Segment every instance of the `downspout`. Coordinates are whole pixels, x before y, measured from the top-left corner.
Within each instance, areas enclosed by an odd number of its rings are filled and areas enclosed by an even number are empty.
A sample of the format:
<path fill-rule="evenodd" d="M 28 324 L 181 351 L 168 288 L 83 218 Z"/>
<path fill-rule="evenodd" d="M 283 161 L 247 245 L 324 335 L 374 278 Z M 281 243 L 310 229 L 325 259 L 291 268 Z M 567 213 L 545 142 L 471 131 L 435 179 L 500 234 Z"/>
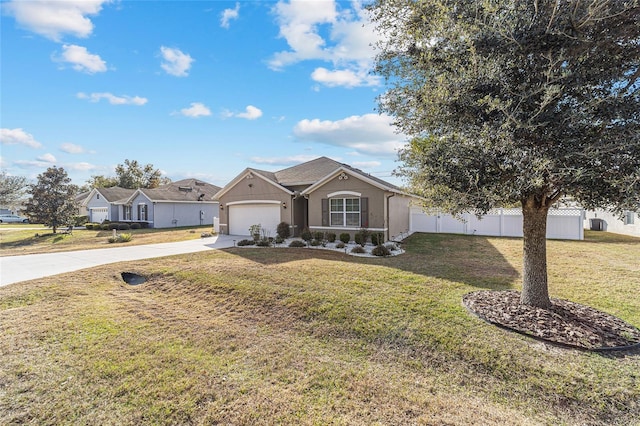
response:
<path fill-rule="evenodd" d="M 394 197 L 396 193 L 392 193 L 392 194 L 386 197 L 387 220 L 387 236 L 386 241 L 390 241 L 391 236 L 390 233 L 390 209 L 389 202 L 390 198 Z"/>

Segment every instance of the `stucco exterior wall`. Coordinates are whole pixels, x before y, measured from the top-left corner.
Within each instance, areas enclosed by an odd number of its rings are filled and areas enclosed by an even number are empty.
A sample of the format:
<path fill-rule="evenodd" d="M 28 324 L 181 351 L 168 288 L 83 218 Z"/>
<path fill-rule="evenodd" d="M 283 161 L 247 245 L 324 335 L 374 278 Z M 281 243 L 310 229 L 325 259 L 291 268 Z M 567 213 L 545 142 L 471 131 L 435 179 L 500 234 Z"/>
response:
<path fill-rule="evenodd" d="M 266 201 L 277 201 L 280 205 L 280 220 L 292 224 L 293 220 L 292 196 L 279 188 L 259 177 L 256 176 L 252 178 L 244 178 L 218 199 L 219 203 L 220 233 L 227 234 L 230 227 L 227 204 L 232 203 L 255 201 L 255 202 Z M 260 222 L 260 218 L 256 218 L 256 223 Z"/>
<path fill-rule="evenodd" d="M 147 217 L 146 221 L 149 222 L 149 227 L 155 227 L 154 220 L 154 213 L 153 204 L 144 194 L 140 193 L 132 200 L 131 206 L 131 221 L 144 221 L 139 216 L 139 210 L 138 206 L 141 204 L 147 204 Z"/>
<path fill-rule="evenodd" d="M 113 217 L 117 217 L 117 211 L 114 216 L 112 207 L 108 201 L 101 195 L 95 192 L 87 203 L 87 209 L 89 218 L 89 222 L 95 220 L 93 219 L 91 209 L 98 208 L 108 208 L 108 213 L 107 220 L 114 220 Z"/>
<path fill-rule="evenodd" d="M 593 211 L 585 211 L 584 229 L 591 229 L 591 219 L 601 219 L 603 222 L 603 231 L 628 235 L 633 236 L 640 237 L 640 211 L 633 213 L 633 224 L 625 224 L 625 220 L 620 218 L 618 215 L 605 210 L 597 210 Z"/>
<path fill-rule="evenodd" d="M 389 198 L 388 208 L 389 210 L 389 229 L 387 238 L 390 240 L 396 239 L 403 235 L 408 236 L 410 225 L 410 206 L 412 197 L 399 194 L 395 194 L 394 196 Z"/>
<path fill-rule="evenodd" d="M 154 218 L 153 228 L 163 228 L 189 226 L 213 225 L 213 217 L 218 215 L 218 203 L 188 203 L 166 202 L 158 202 L 153 204 Z"/>
<path fill-rule="evenodd" d="M 329 229 L 326 227 L 322 227 L 322 199 L 329 198 L 329 194 L 345 191 L 350 192 L 360 193 L 360 197 L 353 195 L 340 195 L 335 197 L 346 198 L 368 198 L 368 228 L 372 230 L 378 230 L 382 231 L 386 228 L 385 221 L 385 210 L 384 206 L 385 198 L 385 192 L 378 188 L 351 175 L 348 175 L 348 179 L 341 179 L 337 176 L 312 192 L 309 196 L 308 207 L 309 227 L 319 229 Z M 345 230 L 356 231 L 361 227 L 330 227 L 339 230 Z"/>

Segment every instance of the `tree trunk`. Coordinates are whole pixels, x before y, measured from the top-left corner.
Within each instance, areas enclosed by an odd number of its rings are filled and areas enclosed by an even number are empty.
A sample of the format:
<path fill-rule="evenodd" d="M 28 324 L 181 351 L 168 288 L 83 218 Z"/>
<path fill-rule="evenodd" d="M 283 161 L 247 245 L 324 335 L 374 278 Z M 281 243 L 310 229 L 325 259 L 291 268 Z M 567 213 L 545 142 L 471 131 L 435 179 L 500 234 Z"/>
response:
<path fill-rule="evenodd" d="M 523 283 L 520 303 L 546 309 L 551 306 L 548 290 L 546 250 L 546 228 L 548 207 L 536 201 L 532 197 L 523 202 L 523 231 L 524 241 L 523 264 Z"/>

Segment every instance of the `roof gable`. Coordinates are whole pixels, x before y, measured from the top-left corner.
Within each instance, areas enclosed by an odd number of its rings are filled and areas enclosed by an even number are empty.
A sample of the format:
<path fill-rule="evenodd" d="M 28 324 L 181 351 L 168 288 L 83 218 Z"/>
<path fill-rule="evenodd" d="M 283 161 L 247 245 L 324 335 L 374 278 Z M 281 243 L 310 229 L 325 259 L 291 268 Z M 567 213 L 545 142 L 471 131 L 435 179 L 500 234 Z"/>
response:
<path fill-rule="evenodd" d="M 347 177 L 352 176 L 369 184 L 383 191 L 401 193 L 400 189 L 386 182 L 366 174 L 358 170 L 345 165 L 343 165 L 316 182 L 304 190 L 301 194 L 309 194 L 326 184 L 326 183 L 343 174 Z"/>
<path fill-rule="evenodd" d="M 246 179 L 253 178 L 257 177 L 276 187 L 289 195 L 293 195 L 293 192 L 281 185 L 276 181 L 275 173 L 250 168 L 246 168 L 243 172 L 238 175 L 228 184 L 213 196 L 214 199 L 218 199 L 228 192 L 234 187 L 241 182 Z"/>

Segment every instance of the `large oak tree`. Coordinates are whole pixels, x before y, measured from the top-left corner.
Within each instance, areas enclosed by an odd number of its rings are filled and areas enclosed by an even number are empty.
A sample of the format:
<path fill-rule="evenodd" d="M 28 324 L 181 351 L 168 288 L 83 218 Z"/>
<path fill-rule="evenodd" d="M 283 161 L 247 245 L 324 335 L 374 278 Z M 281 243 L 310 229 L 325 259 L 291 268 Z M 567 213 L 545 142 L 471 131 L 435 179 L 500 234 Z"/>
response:
<path fill-rule="evenodd" d="M 376 0 L 369 8 L 381 36 L 375 71 L 386 77 L 390 90 L 380 97 L 380 110 L 395 117 L 397 127 L 412 139 L 401 153 L 399 173 L 407 178 L 412 190 L 424 196 L 428 205 L 454 213 L 471 212 L 483 214 L 492 208 L 517 203 L 522 205 L 524 242 L 523 290 L 520 303 L 545 308 L 551 306 L 547 284 L 546 227 L 548 209 L 563 196 L 571 197 L 586 208 L 604 207 L 620 212 L 624 209 L 638 210 L 640 203 L 640 9 L 637 0 L 544 1 L 496 0 Z"/>

